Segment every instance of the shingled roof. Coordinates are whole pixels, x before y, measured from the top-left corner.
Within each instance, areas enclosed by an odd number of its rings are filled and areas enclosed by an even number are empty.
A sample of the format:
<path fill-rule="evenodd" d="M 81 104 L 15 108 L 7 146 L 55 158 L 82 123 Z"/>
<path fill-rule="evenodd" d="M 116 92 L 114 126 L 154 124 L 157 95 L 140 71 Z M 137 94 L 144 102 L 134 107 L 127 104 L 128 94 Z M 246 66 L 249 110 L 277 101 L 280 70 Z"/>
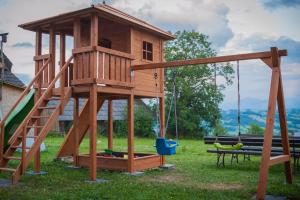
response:
<path fill-rule="evenodd" d="M 11 85 L 16 87 L 23 88 L 25 87 L 25 84 L 17 77 L 11 72 L 12 65 L 13 65 L 12 63 L 6 55 L 4 54 L 5 69 L 4 70 L 4 80 L 2 80 L 2 70 L 0 70 L 0 81 L 4 81 L 5 84 Z M 0 61 L 1 63 L 1 59 L 0 57 Z"/>
<path fill-rule="evenodd" d="M 10 85 L 21 88 L 24 88 L 25 86 L 25 84 L 11 72 L 9 70 L 5 69 L 4 72 L 4 83 Z M 2 81 L 2 74 L 0 70 L 0 81 Z"/>

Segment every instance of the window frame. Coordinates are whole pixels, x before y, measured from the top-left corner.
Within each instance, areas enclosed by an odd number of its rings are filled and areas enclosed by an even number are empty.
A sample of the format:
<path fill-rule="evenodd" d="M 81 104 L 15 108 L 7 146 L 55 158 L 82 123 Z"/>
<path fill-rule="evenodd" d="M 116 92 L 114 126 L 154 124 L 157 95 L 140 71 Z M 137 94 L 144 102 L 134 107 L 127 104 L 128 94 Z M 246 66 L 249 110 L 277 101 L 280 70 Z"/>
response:
<path fill-rule="evenodd" d="M 152 43 L 148 41 L 143 40 L 142 43 L 142 60 L 149 62 L 153 62 L 154 55 L 153 54 L 153 43 Z M 144 56 L 145 54 L 145 58 Z M 150 55 L 152 56 L 149 56 Z"/>

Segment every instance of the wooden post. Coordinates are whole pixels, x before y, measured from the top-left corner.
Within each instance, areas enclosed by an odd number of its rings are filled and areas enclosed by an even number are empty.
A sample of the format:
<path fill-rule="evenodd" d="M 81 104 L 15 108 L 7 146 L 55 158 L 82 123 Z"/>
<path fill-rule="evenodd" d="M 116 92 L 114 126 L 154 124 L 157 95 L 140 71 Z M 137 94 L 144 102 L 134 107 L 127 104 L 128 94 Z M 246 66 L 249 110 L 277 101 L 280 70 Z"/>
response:
<path fill-rule="evenodd" d="M 90 38 L 91 46 L 98 46 L 98 16 L 95 14 L 94 13 L 91 17 L 91 31 Z M 97 79 L 97 52 L 98 51 L 94 50 L 91 55 L 92 56 L 92 60 L 90 68 L 90 77 L 95 79 L 96 77 Z"/>
<path fill-rule="evenodd" d="M 94 181 L 96 180 L 97 170 L 97 160 L 96 153 L 97 155 L 96 149 L 97 141 L 97 86 L 98 85 L 94 84 L 90 86 L 90 178 L 93 182 Z"/>
<path fill-rule="evenodd" d="M 75 18 L 73 26 L 73 29 L 74 49 L 81 47 L 81 38 L 80 34 L 81 36 L 80 27 L 80 20 L 79 18 Z M 74 80 L 78 79 L 78 60 L 76 54 L 74 56 L 73 73 L 73 78 Z"/>
<path fill-rule="evenodd" d="M 113 102 L 110 98 L 108 101 L 108 149 L 112 150 L 113 148 Z"/>
<path fill-rule="evenodd" d="M 160 137 L 165 137 L 165 114 L 164 101 L 164 97 L 161 97 L 160 100 L 159 104 L 160 112 Z M 161 156 L 161 165 L 162 167 L 165 163 L 165 156 Z"/>
<path fill-rule="evenodd" d="M 286 177 L 287 182 L 292 183 L 292 178 L 291 165 L 290 160 L 286 161 L 282 160 L 282 156 L 276 158 L 270 159 L 271 155 L 272 143 L 274 123 L 275 119 L 276 105 L 278 99 L 278 106 L 279 112 L 281 133 L 283 146 L 284 155 L 290 158 L 289 145 L 287 128 L 286 123 L 285 109 L 284 104 L 282 84 L 280 69 L 280 56 L 277 48 L 273 47 L 271 49 L 271 55 L 272 65 L 271 67 L 272 71 L 272 75 L 270 91 L 269 98 L 268 110 L 266 122 L 266 126 L 264 136 L 264 142 L 260 168 L 260 173 L 258 183 L 257 193 L 256 198 L 260 200 L 264 198 L 267 188 L 267 183 L 269 168 L 272 165 L 285 161 Z"/>
<path fill-rule="evenodd" d="M 37 56 L 42 54 L 42 33 L 41 31 L 37 31 L 36 34 L 36 40 L 35 55 Z M 37 173 L 39 173 L 41 169 L 40 158 L 40 150 L 39 148 L 34 156 L 34 171 Z M 39 77 L 38 81 L 35 95 L 34 100 L 34 102 L 37 102 L 41 96 L 41 80 Z M 35 62 L 35 72 L 36 74 L 39 70 L 39 66 L 38 62 Z M 36 128 L 34 130 L 34 135 L 37 136 L 38 136 L 39 132 L 39 130 L 40 129 Z M 37 119 L 35 125 L 38 126 L 41 124 L 40 119 Z M 37 111 L 37 116 L 39 116 L 41 115 L 40 111 Z M 36 140 L 36 138 L 33 139 Z"/>
<path fill-rule="evenodd" d="M 79 153 L 79 126 L 78 128 L 79 120 L 78 122 L 79 116 L 79 101 L 78 97 L 75 97 L 74 100 L 73 117 L 74 123 L 73 121 L 74 127 L 74 145 L 73 160 L 73 164 L 74 166 L 78 166 L 78 161 L 77 157 Z"/>
<path fill-rule="evenodd" d="M 134 166 L 134 97 L 133 93 L 129 95 L 128 102 L 128 172 L 132 173 L 135 171 Z"/>
<path fill-rule="evenodd" d="M 65 42 L 66 44 L 65 39 L 65 34 L 61 33 L 60 36 L 60 68 L 62 68 L 64 66 L 65 62 L 65 55 L 66 47 Z M 62 102 L 64 99 L 65 94 L 64 96 L 65 91 L 64 93 L 65 83 L 65 77 L 66 73 L 64 72 L 63 71 L 60 79 L 60 88 L 61 98 Z M 61 104 L 60 113 L 63 113 L 64 109 L 63 104 Z"/>
<path fill-rule="evenodd" d="M 22 158 L 21 156 L 22 166 L 21 164 L 22 168 L 22 174 L 26 173 L 25 172 L 25 168 L 27 160 L 26 159 L 26 142 L 27 128 L 25 125 L 22 131 L 22 154 L 21 152 Z"/>
<path fill-rule="evenodd" d="M 56 54 L 55 56 L 56 48 L 56 39 L 55 28 L 52 24 L 49 31 L 49 52 L 51 56 L 51 60 L 49 64 L 49 84 L 55 77 L 55 62 Z"/>
<path fill-rule="evenodd" d="M 289 155 L 290 158 L 290 149 L 289 140 L 287 123 L 285 106 L 283 90 L 283 86 L 282 81 L 281 71 L 280 70 L 279 84 L 277 100 L 278 109 L 280 125 L 282 142 L 283 150 L 284 155 Z M 289 159 L 289 161 L 284 163 L 285 165 L 285 170 L 286 182 L 290 184 L 291 184 L 293 179 L 292 174 L 291 162 Z"/>

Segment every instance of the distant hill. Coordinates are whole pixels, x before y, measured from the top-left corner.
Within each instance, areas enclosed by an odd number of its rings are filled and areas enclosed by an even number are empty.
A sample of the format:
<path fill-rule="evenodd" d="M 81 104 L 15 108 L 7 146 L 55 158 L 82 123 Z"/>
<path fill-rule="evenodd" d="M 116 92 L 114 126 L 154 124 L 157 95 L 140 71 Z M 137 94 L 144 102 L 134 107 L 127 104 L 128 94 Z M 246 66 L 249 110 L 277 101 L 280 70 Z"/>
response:
<path fill-rule="evenodd" d="M 242 99 L 241 100 L 241 109 L 244 110 L 250 109 L 251 110 L 264 110 L 266 109 L 268 105 L 268 101 L 266 100 L 262 100 L 254 98 L 244 98 Z M 299 100 L 300 102 L 300 97 L 296 97 L 298 98 L 286 98 L 285 101 L 286 108 L 291 110 L 294 109 L 300 109 L 300 105 Z M 228 102 L 224 102 L 221 106 L 221 108 L 225 110 L 236 109 L 237 107 L 237 101 L 226 101 Z"/>
<path fill-rule="evenodd" d="M 241 111 L 241 129 L 243 133 L 246 132 L 247 127 L 251 124 L 254 123 L 264 128 L 265 127 L 266 115 L 266 111 L 262 110 L 247 109 Z M 237 134 L 237 110 L 223 110 L 222 113 L 222 122 L 224 127 L 228 130 L 229 134 Z M 300 109 L 287 109 L 287 114 L 288 128 L 289 132 L 300 132 Z M 280 127 L 278 119 L 278 113 L 276 114 L 275 129 L 275 134 L 279 134 Z"/>

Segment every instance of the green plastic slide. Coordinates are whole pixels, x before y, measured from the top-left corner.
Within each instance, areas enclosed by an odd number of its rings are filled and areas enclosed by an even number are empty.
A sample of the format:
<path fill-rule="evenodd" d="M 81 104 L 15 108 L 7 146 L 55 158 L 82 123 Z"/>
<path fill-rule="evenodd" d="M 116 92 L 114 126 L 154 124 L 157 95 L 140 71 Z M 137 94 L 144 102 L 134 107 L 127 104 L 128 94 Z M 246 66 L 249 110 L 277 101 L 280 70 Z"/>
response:
<path fill-rule="evenodd" d="M 9 146 L 8 141 L 13 134 L 32 109 L 34 105 L 34 97 L 35 91 L 33 88 L 21 101 L 8 117 L 5 123 L 5 127 L 4 144 L 4 149 L 6 150 Z"/>

